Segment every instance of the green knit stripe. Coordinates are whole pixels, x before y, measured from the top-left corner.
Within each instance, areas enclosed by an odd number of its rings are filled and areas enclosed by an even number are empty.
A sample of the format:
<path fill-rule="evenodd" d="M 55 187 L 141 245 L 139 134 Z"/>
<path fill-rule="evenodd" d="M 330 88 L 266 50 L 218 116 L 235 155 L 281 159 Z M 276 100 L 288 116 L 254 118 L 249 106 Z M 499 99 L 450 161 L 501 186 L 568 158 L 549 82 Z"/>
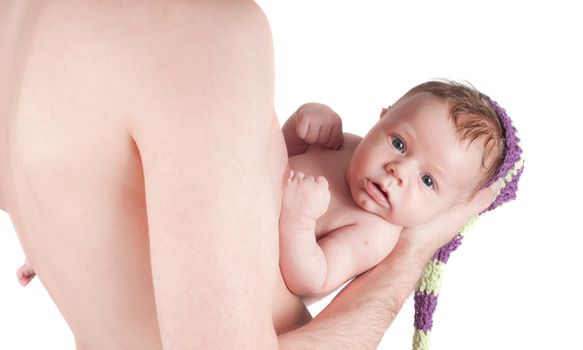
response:
<path fill-rule="evenodd" d="M 421 330 L 415 330 L 413 338 L 413 350 L 428 350 L 429 348 L 429 332 L 425 332 Z"/>
<path fill-rule="evenodd" d="M 512 180 L 514 176 L 516 176 L 520 168 L 522 168 L 524 164 L 524 159 L 521 154 L 520 160 L 515 163 L 514 168 L 510 169 L 506 175 L 502 178 L 497 181 L 504 181 L 504 186 L 502 186 L 496 195 L 496 197 L 500 194 L 504 187 Z"/>
<path fill-rule="evenodd" d="M 422 292 L 426 292 L 434 294 L 438 294 L 441 283 L 443 272 L 445 268 L 445 264 L 437 260 L 433 260 L 427 264 L 421 277 L 419 290 Z"/>
<path fill-rule="evenodd" d="M 464 226 L 462 228 L 459 233 L 462 237 L 466 234 L 466 232 L 470 230 L 477 222 L 479 217 L 479 215 L 476 215 L 468 220 Z"/>
<path fill-rule="evenodd" d="M 511 181 L 513 177 L 517 174 L 519 169 L 524 165 L 524 160 L 521 156 L 521 159 L 516 163 L 514 167 L 509 173 L 506 177 L 507 182 Z"/>

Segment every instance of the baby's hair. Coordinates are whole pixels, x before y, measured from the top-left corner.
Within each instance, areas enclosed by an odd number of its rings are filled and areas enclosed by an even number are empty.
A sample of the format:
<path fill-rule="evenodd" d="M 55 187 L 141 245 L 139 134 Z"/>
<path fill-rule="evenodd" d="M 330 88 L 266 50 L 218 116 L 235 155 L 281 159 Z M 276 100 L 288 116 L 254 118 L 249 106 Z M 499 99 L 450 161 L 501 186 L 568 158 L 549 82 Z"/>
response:
<path fill-rule="evenodd" d="M 502 126 L 494 108 L 491 103 L 489 97 L 477 90 L 470 84 L 466 85 L 449 80 L 429 81 L 418 85 L 412 88 L 395 103 L 422 92 L 429 92 L 448 103 L 450 110 L 450 120 L 454 123 L 459 140 L 463 142 L 467 140 L 471 143 L 477 140 L 483 140 L 482 166 L 485 171 L 485 176 L 476 187 L 471 195 L 473 195 L 494 177 L 502 162 L 504 150 L 504 137 Z"/>

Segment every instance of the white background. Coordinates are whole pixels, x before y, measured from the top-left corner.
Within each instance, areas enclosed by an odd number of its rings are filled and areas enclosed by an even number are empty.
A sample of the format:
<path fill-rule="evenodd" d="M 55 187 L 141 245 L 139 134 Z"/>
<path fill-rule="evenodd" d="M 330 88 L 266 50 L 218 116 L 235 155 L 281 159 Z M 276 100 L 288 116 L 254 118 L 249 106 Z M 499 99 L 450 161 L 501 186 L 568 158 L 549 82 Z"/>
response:
<path fill-rule="evenodd" d="M 498 101 L 511 116 L 523 142 L 526 162 L 517 200 L 485 215 L 468 235 L 448 263 L 434 320 L 431 343 L 433 349 L 582 349 L 580 332 L 583 309 L 581 291 L 581 247 L 583 230 L 576 217 L 582 196 L 580 128 L 583 73 L 581 47 L 583 28 L 580 11 L 575 10 L 575 2 L 556 1 L 552 3 L 445 1 L 359 1 L 281 1 L 260 0 L 259 4 L 267 15 L 273 31 L 276 66 L 276 108 L 281 125 L 301 103 L 316 101 L 328 104 L 343 117 L 344 131 L 364 136 L 377 119 L 381 108 L 389 105 L 414 85 L 433 78 L 466 80 Z M 0 219 L 0 349 L 74 349 L 74 343 L 67 326 L 37 278 L 26 288 L 19 287 L 14 274 L 24 257 L 8 215 L 2 212 Z M 383 338 L 379 349 L 410 349 L 413 326 L 413 305 L 411 297 Z M 319 303 L 309 308 L 315 314 L 325 305 Z"/>

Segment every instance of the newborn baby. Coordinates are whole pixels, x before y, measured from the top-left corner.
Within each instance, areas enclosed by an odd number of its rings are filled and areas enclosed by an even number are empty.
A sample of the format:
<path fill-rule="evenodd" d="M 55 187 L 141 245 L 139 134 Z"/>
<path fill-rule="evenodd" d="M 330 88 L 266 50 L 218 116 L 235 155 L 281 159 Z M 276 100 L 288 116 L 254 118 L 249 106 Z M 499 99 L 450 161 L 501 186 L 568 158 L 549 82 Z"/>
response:
<path fill-rule="evenodd" d="M 337 114 L 325 105 L 312 103 L 303 105 L 287 120 L 282 129 L 286 141 L 291 171 L 284 187 L 280 220 L 280 267 L 287 287 L 296 295 L 315 298 L 325 296 L 349 280 L 380 263 L 393 249 L 403 227 L 412 227 L 434 220 L 454 205 L 469 201 L 483 185 L 493 178 L 503 156 L 502 129 L 496 113 L 484 95 L 470 87 L 453 82 L 428 82 L 413 88 L 387 109 L 383 108 L 379 120 L 364 138 L 342 132 L 342 123 Z"/>

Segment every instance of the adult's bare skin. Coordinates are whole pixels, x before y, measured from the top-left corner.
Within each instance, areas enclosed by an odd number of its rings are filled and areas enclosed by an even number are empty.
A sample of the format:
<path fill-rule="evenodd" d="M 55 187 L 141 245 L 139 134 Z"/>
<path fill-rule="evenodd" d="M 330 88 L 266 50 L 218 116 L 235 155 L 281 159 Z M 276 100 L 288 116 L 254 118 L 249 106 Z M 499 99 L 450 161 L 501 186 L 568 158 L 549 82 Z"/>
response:
<path fill-rule="evenodd" d="M 283 138 L 273 111 L 273 57 L 269 26 L 262 12 L 250 1 L 74 2 L 62 0 L 48 2 L 2 1 L 0 7 L 0 207 L 8 212 L 29 261 L 74 333 L 78 349 L 186 349 L 197 348 L 230 349 L 374 348 L 419 277 L 432 252 L 454 234 L 452 228 L 490 201 L 485 191 L 481 202 L 454 213 L 459 219 L 444 218 L 443 223 L 410 233 L 383 263 L 351 283 L 313 322 L 288 333 L 310 319 L 304 305 L 284 287 L 278 267 L 277 223 L 287 160 Z"/>

